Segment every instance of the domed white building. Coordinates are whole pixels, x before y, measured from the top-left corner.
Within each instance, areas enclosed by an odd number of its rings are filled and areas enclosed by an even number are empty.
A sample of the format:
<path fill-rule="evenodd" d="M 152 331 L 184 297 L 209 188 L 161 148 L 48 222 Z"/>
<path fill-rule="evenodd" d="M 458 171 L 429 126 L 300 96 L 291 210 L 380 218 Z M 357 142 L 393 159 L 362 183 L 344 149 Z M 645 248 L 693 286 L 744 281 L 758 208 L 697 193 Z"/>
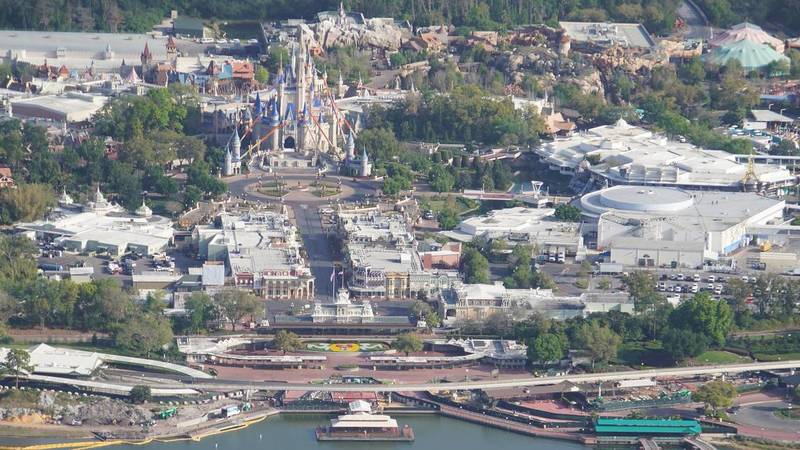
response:
<path fill-rule="evenodd" d="M 697 267 L 709 260 L 716 260 L 747 244 L 755 237 L 764 237 L 770 226 L 783 222 L 784 201 L 764 197 L 754 193 L 686 190 L 672 187 L 644 186 L 615 186 L 584 195 L 580 201 L 583 217 L 583 230 L 586 241 L 601 250 L 610 250 L 612 262 L 628 265 Z"/>

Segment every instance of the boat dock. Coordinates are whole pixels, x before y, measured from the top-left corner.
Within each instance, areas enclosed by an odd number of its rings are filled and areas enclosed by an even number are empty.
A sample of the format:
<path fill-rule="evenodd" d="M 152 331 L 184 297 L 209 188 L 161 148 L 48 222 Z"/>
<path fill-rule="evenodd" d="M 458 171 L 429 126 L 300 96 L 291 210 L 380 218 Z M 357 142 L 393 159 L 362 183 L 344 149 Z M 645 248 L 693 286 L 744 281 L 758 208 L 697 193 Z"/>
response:
<path fill-rule="evenodd" d="M 415 438 L 412 427 L 406 426 L 394 432 L 390 431 L 384 432 L 375 432 L 365 433 L 351 432 L 333 431 L 325 427 L 318 427 L 315 432 L 317 441 L 354 441 L 377 442 L 413 442 Z"/>

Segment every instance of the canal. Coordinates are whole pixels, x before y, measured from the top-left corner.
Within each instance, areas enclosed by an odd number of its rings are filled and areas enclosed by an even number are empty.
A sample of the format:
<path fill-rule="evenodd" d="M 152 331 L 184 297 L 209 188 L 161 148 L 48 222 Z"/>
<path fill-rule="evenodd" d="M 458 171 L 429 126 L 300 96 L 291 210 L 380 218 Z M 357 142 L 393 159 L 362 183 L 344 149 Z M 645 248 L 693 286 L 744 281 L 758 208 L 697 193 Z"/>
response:
<path fill-rule="evenodd" d="M 340 442 L 317 442 L 313 432 L 316 426 L 328 424 L 330 417 L 325 415 L 281 414 L 266 419 L 245 429 L 208 437 L 198 442 L 182 441 L 167 443 L 155 443 L 144 446 L 149 450 L 293 450 L 320 449 L 343 450 L 357 449 L 370 450 L 444 450 L 448 449 L 463 450 L 514 450 L 521 449 L 552 450 L 584 450 L 589 447 L 570 442 L 529 437 L 501 430 L 490 428 L 436 415 L 399 415 L 395 417 L 400 425 L 408 424 L 414 429 L 416 440 L 412 443 Z M 141 450 L 143 446 L 112 446 L 111 449 Z"/>

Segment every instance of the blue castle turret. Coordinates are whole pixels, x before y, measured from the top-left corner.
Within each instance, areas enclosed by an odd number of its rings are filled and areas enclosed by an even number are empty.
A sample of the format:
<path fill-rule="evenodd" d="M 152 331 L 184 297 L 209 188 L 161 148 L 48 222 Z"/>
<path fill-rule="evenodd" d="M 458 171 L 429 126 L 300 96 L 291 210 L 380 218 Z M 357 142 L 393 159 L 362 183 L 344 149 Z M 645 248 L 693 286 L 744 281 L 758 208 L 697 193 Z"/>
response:
<path fill-rule="evenodd" d="M 260 95 L 258 92 L 256 95 L 254 107 L 254 117 L 257 119 L 262 115 L 263 111 L 263 107 L 261 102 Z"/>

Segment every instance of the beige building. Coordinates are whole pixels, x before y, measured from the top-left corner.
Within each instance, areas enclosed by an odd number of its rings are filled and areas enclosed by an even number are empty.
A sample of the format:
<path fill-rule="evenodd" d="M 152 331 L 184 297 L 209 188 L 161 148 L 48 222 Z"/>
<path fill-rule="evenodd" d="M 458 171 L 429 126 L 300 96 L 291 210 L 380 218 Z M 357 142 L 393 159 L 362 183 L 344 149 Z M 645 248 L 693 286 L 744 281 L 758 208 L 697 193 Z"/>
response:
<path fill-rule="evenodd" d="M 269 211 L 250 211 L 240 215 L 225 213 L 220 214 L 211 225 L 196 226 L 193 232 L 193 244 L 199 257 L 211 261 L 219 261 L 225 263 L 228 279 L 227 283 L 245 289 L 251 289 L 257 294 L 267 299 L 276 300 L 309 300 L 313 298 L 314 288 L 314 278 L 308 265 L 301 252 L 301 244 L 297 237 L 297 231 L 283 212 Z"/>
<path fill-rule="evenodd" d="M 500 283 L 494 284 L 460 284 L 450 289 L 443 290 L 439 297 L 439 311 L 446 323 L 461 320 L 484 320 L 496 313 L 510 314 L 516 319 L 521 319 L 532 313 L 537 312 L 554 319 L 566 319 L 590 314 L 596 312 L 605 312 L 616 310 L 629 313 L 633 313 L 633 304 L 625 292 L 589 292 L 576 296 L 557 296 L 551 289 L 507 289 Z"/>

